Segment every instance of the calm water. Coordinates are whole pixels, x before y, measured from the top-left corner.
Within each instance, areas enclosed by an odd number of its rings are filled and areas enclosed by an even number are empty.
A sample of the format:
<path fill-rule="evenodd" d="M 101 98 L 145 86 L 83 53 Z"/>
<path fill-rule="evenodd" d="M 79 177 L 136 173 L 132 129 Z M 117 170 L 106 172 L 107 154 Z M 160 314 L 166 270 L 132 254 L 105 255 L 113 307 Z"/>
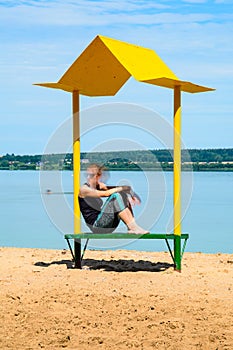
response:
<path fill-rule="evenodd" d="M 40 173 L 35 171 L 0 171 L 0 202 L 1 224 L 0 246 L 7 246 L 63 249 L 68 247 L 63 237 L 63 232 L 72 232 L 72 172 L 44 172 L 40 180 Z M 183 183 L 182 187 L 183 199 L 183 232 L 187 232 L 191 235 L 187 245 L 186 251 L 198 251 L 210 253 L 220 252 L 225 253 L 233 253 L 233 173 L 208 172 L 183 173 Z M 130 184 L 140 196 L 143 204 L 134 208 L 135 214 L 140 224 L 152 232 L 172 232 L 172 189 L 173 173 L 113 172 L 108 180 L 108 184 Z M 93 240 L 88 248 L 134 249 L 150 251 L 157 250 L 167 250 L 163 241 L 109 241 L 105 242 Z M 125 232 L 125 228 L 122 224 L 117 231 Z M 51 189 L 52 194 L 44 194 L 47 189 Z M 86 231 L 85 224 L 82 231 Z"/>

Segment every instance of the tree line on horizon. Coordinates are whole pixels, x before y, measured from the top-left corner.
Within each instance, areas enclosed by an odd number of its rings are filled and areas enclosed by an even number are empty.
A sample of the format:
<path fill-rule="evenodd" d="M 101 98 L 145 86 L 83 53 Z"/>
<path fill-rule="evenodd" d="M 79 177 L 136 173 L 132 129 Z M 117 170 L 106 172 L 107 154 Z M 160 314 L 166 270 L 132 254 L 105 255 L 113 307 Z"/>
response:
<path fill-rule="evenodd" d="M 104 165 L 111 170 L 166 170 L 168 171 L 173 170 L 173 150 L 163 149 L 158 150 L 142 150 L 122 151 L 100 152 L 81 152 L 81 169 L 85 170 L 89 163 L 99 163 Z M 0 170 L 6 170 L 73 170 L 73 153 L 68 153 L 66 154 L 25 155 L 6 154 L 0 157 Z M 218 170 L 233 171 L 233 148 L 225 148 L 221 149 L 196 149 L 182 150 L 181 154 L 182 164 L 182 170 L 192 170 L 196 171 L 205 170 Z"/>

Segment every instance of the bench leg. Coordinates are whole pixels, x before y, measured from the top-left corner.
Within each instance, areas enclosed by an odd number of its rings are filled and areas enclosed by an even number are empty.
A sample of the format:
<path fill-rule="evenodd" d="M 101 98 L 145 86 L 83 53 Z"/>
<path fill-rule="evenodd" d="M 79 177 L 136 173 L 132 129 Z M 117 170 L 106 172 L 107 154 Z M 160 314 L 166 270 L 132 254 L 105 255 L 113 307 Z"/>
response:
<path fill-rule="evenodd" d="M 81 239 L 77 239 L 77 241 L 75 238 L 74 243 L 74 252 L 75 268 L 81 269 Z"/>
<path fill-rule="evenodd" d="M 174 241 L 174 253 L 175 269 L 176 271 L 181 272 L 181 237 L 177 235 L 176 234 Z"/>

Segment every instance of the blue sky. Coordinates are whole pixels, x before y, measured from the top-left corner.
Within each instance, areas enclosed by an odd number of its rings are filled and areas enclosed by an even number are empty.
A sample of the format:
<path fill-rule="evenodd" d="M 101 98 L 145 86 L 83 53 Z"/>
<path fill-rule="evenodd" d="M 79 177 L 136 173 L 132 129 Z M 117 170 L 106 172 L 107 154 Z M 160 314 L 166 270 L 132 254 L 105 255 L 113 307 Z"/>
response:
<path fill-rule="evenodd" d="M 183 138 L 187 148 L 202 148 L 233 147 L 232 139 L 233 131 L 233 96 L 232 92 L 233 70 L 233 7 L 232 0 L 190 0 L 176 1 L 164 0 L 156 1 L 146 0 L 130 1 L 120 0 L 116 1 L 60 0 L 34 0 L 14 1 L 0 1 L 1 90 L 0 97 L 0 155 L 7 153 L 24 154 L 41 154 L 51 135 L 71 114 L 71 94 L 62 91 L 42 88 L 31 85 L 36 82 L 57 81 L 96 35 L 100 34 L 146 47 L 153 48 L 180 79 L 216 88 L 215 92 L 196 94 L 182 93 L 183 119 Z M 120 102 L 137 104 L 155 111 L 165 118 L 168 122 L 172 122 L 173 97 L 170 90 L 136 82 L 131 78 L 116 96 L 99 98 L 81 97 L 81 108 L 85 109 L 104 103 Z M 81 150 L 86 151 L 94 147 L 95 135 L 85 139 Z M 146 148 L 158 148 L 150 138 L 143 143 Z M 108 134 L 114 133 L 114 129 L 109 129 Z M 92 140 L 92 147 L 88 146 Z M 127 134 L 126 130 L 121 133 Z"/>

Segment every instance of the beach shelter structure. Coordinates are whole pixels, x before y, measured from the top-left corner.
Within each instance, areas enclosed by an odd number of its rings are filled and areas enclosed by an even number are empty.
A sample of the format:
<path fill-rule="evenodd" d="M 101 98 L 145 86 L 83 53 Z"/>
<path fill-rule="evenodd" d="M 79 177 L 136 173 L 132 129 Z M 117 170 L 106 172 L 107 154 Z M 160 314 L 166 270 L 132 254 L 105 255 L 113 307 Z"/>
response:
<path fill-rule="evenodd" d="M 131 76 L 138 81 L 171 89 L 174 91 L 174 196 L 174 231 L 172 235 L 158 235 L 154 234 L 144 235 L 143 238 L 170 238 L 174 239 L 174 255 L 173 259 L 176 270 L 181 270 L 181 260 L 183 252 L 181 250 L 181 240 L 182 236 L 181 225 L 181 92 L 197 93 L 215 90 L 207 87 L 194 84 L 191 82 L 180 80 L 153 50 L 99 35 L 98 35 L 81 54 L 62 76 L 58 82 L 52 83 L 43 83 L 35 84 L 43 87 L 59 89 L 72 93 L 73 103 L 73 133 L 74 199 L 74 234 L 65 238 L 73 238 L 77 244 L 75 249 L 76 253 L 80 258 L 80 248 L 81 250 L 80 237 L 88 237 L 88 235 L 81 234 L 80 219 L 80 211 L 78 203 L 78 195 L 80 183 L 80 128 L 79 120 L 80 116 L 79 101 L 80 95 L 93 96 L 112 96 L 116 94 Z M 105 234 L 105 238 L 121 238 L 117 234 L 108 236 Z M 80 267 L 80 259 L 78 259 L 77 267 Z"/>

